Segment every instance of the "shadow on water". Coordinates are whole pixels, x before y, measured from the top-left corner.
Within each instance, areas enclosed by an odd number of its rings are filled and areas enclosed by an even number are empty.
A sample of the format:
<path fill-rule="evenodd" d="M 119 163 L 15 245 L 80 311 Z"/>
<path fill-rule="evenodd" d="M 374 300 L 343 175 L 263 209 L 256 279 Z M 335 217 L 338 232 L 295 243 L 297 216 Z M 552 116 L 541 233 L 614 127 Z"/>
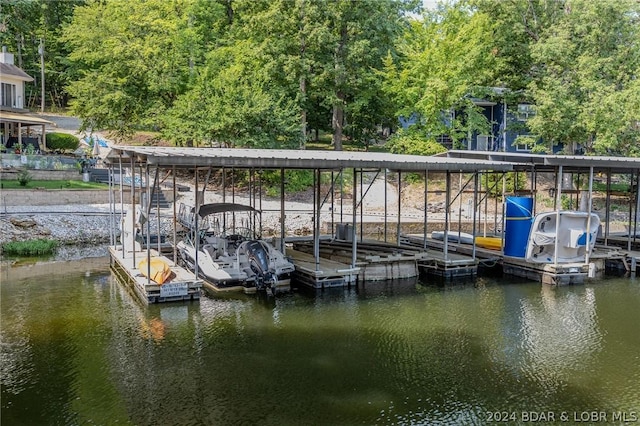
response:
<path fill-rule="evenodd" d="M 142 305 L 106 270 L 88 274 L 78 265 L 43 280 L 40 288 L 30 285 L 30 278 L 14 278 L 2 284 L 2 419 L 9 424 L 67 424 L 119 422 L 139 425 L 168 424 L 354 425 L 359 424 L 484 424 L 489 412 L 503 411 L 513 413 L 552 411 L 618 410 L 588 387 L 570 380 L 571 368 L 558 372 L 548 358 L 559 355 L 545 341 L 561 342 L 567 336 L 585 337 L 570 344 L 593 340 L 585 333 L 602 326 L 588 316 L 595 313 L 595 289 L 548 291 L 536 283 L 525 285 L 478 279 L 474 285 L 437 286 L 413 280 L 367 284 L 349 289 L 330 289 L 320 292 L 297 291 L 271 298 L 248 296 L 203 297 L 199 302 Z M 573 327 L 549 333 L 547 326 L 556 324 Z M 575 350 L 570 361 L 581 360 L 580 350 Z M 591 345 L 594 358 L 602 348 Z M 618 303 L 612 291 L 609 302 Z"/>

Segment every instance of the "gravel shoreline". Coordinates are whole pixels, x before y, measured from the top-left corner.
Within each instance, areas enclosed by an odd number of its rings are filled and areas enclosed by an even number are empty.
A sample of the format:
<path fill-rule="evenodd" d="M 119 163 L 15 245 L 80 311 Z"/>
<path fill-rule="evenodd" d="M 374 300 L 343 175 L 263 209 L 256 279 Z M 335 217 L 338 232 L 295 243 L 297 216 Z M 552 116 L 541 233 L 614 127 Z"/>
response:
<path fill-rule="evenodd" d="M 70 205 L 18 206 L 5 206 L 0 213 L 0 244 L 12 241 L 21 241 L 42 238 L 53 239 L 64 245 L 90 245 L 110 243 L 110 227 L 114 225 L 109 216 L 110 204 L 75 204 Z M 286 201 L 285 227 L 288 235 L 311 235 L 313 231 L 314 206 L 312 202 L 296 201 Z M 256 207 L 262 211 L 262 225 L 263 237 L 280 236 L 280 200 L 264 199 Z M 383 222 L 384 201 L 374 196 L 367 196 L 364 205 L 368 212 L 362 219 L 371 222 Z M 172 219 L 173 207 L 161 210 L 160 232 L 171 237 L 173 233 Z M 325 203 L 321 210 L 321 224 L 339 223 L 341 218 L 338 210 L 332 215 L 330 203 Z M 411 208 L 403 208 L 403 220 L 410 219 L 418 220 L 422 215 L 421 211 Z M 342 220 L 348 223 L 352 221 L 351 200 L 344 200 Z M 194 191 L 180 194 L 177 202 L 192 206 L 194 202 Z M 215 193 L 206 193 L 205 203 L 222 202 L 222 197 Z M 150 224 L 152 234 L 157 232 L 156 210 L 152 208 Z M 235 203 L 249 204 L 249 198 L 241 193 L 235 196 Z M 388 206 L 390 221 L 397 208 L 391 201 Z M 118 214 L 115 219 L 117 229 L 120 218 Z M 384 191 L 375 191 L 371 193 L 380 194 Z M 340 209 L 337 202 L 336 210 Z M 125 211 L 129 205 L 124 205 Z"/>

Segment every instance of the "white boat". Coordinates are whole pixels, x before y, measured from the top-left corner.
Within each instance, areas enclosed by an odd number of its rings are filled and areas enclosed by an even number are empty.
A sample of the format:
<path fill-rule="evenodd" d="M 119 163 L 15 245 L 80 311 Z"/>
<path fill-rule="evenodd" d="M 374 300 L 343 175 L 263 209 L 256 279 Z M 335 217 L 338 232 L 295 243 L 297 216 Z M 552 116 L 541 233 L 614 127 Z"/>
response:
<path fill-rule="evenodd" d="M 228 203 L 214 203 L 200 206 L 197 216 L 193 207 L 181 205 L 178 221 L 189 230 L 187 236 L 177 244 L 177 248 L 185 265 L 193 271 L 197 262 L 198 273 L 217 290 L 243 289 L 247 293 L 268 290 L 274 294 L 278 289 L 289 288 L 294 266 L 283 254 L 261 238 L 254 230 L 259 228 L 259 211 L 250 206 Z"/>
<path fill-rule="evenodd" d="M 447 231 L 447 240 L 450 242 L 458 242 L 466 244 L 473 244 L 474 240 L 474 236 L 468 233 L 455 231 Z M 430 234 L 432 238 L 437 240 L 444 241 L 444 231 L 434 231 Z"/>
<path fill-rule="evenodd" d="M 585 261 L 587 253 L 591 253 L 595 244 L 600 224 L 600 220 L 597 214 L 579 211 L 555 211 L 538 214 L 535 216 L 529 236 L 526 254 L 526 260 L 530 262 L 543 263 L 568 263 Z M 556 226 L 559 217 L 560 224 Z M 557 241 L 557 254 L 556 251 L 556 239 Z"/>

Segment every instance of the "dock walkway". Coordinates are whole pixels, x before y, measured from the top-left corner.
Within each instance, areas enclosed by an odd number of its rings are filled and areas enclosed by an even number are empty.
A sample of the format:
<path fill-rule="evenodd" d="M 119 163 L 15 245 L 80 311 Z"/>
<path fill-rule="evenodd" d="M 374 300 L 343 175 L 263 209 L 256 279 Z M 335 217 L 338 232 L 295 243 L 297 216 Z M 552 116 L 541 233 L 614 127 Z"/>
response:
<path fill-rule="evenodd" d="M 127 279 L 123 280 L 130 284 L 137 296 L 146 304 L 169 302 L 175 301 L 198 300 L 201 294 L 202 280 L 196 278 L 193 273 L 177 265 L 173 261 L 153 250 L 148 251 L 151 257 L 159 257 L 169 266 L 172 272 L 172 278 L 163 284 L 159 285 L 142 274 L 136 265 L 142 260 L 147 258 L 147 250 L 136 251 L 134 264 L 134 253 L 130 251 L 123 252 L 122 247 L 108 246 L 112 265 L 117 273 Z"/>

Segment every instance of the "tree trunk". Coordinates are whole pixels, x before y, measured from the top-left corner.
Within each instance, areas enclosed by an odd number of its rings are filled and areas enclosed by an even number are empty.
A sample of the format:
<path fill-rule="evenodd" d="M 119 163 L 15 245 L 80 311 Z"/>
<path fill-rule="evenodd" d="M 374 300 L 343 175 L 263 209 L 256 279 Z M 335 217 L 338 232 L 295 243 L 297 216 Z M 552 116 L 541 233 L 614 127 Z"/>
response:
<path fill-rule="evenodd" d="M 305 12 L 304 7 L 304 0 L 301 4 L 300 17 L 300 26 L 299 30 L 300 36 L 300 56 L 302 68 L 300 79 L 300 90 L 302 103 L 300 112 L 301 130 L 301 138 L 300 148 L 304 149 L 306 144 L 307 134 L 307 125 L 306 96 L 306 68 L 305 63 L 306 41 L 304 33 Z"/>
<path fill-rule="evenodd" d="M 340 41 L 336 49 L 335 56 L 335 76 L 336 96 L 337 100 L 333 107 L 332 125 L 333 127 L 333 138 L 332 142 L 336 151 L 342 151 L 342 143 L 344 116 L 345 94 L 343 90 L 343 86 L 346 80 L 345 59 L 346 52 L 345 51 L 348 40 L 347 26 L 344 22 L 340 31 Z"/>
<path fill-rule="evenodd" d="M 343 101 L 344 95 L 341 91 L 336 94 L 340 102 L 333 107 L 332 125 L 333 129 L 333 134 L 332 143 L 336 151 L 340 151 L 344 148 L 342 146 L 343 126 L 344 112 L 343 105 Z"/>

